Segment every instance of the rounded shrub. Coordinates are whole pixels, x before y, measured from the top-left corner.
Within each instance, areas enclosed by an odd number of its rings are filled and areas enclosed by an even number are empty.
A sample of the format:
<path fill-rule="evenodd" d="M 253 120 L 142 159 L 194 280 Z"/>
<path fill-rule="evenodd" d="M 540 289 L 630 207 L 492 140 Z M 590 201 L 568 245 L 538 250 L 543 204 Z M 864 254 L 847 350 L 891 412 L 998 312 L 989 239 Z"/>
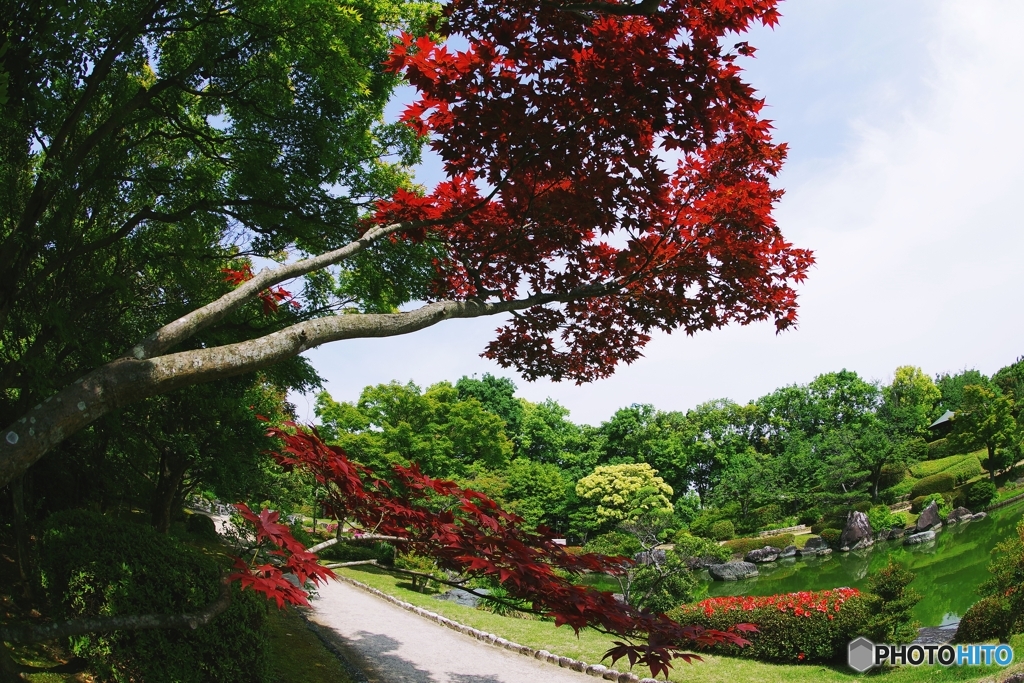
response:
<path fill-rule="evenodd" d="M 995 639 L 1005 642 L 1010 632 L 1010 626 L 1015 619 L 1007 600 L 1001 596 L 985 597 L 971 606 L 960 620 L 955 639 L 958 643 L 977 643 Z"/>
<path fill-rule="evenodd" d="M 989 505 L 997 497 L 997 488 L 992 482 L 983 480 L 975 483 L 966 492 L 964 502 L 969 509 L 976 511 Z"/>
<path fill-rule="evenodd" d="M 838 546 L 839 541 L 842 535 L 842 530 L 834 528 L 826 528 L 821 531 L 820 536 L 827 542 L 829 546 L 834 547 Z"/>
<path fill-rule="evenodd" d="M 874 504 L 869 500 L 866 500 L 855 503 L 851 508 L 856 511 L 861 512 L 866 514 L 871 508 Z"/>
<path fill-rule="evenodd" d="M 222 569 L 215 558 L 201 550 L 159 534 L 147 526 L 78 510 L 58 513 L 48 519 L 39 538 L 40 580 L 60 618 L 68 619 L 115 615 L 174 614 L 200 611 L 220 597 Z M 122 683 L 142 681 L 149 683 L 259 682 L 267 680 L 266 625 L 267 600 L 252 592 L 234 587 L 230 607 L 206 625 L 193 630 L 174 629 L 96 633 L 69 639 L 73 653 L 86 659 L 101 679 Z"/>
<path fill-rule="evenodd" d="M 712 539 L 720 541 L 732 539 L 735 535 L 735 528 L 733 522 L 730 520 L 720 520 L 713 523 L 710 527 L 709 532 Z"/>
<path fill-rule="evenodd" d="M 753 510 L 754 523 L 758 528 L 767 526 L 779 520 L 783 517 L 783 509 L 777 504 L 773 503 Z"/>
<path fill-rule="evenodd" d="M 933 493 L 945 493 L 953 490 L 956 485 L 956 481 L 954 476 L 947 472 L 939 472 L 939 473 L 925 477 L 916 482 L 912 489 L 910 494 L 912 499 L 922 496 L 926 496 Z"/>
<path fill-rule="evenodd" d="M 187 515 L 185 525 L 188 533 L 200 539 L 214 541 L 219 538 L 214 521 L 205 514 L 197 513 Z"/>

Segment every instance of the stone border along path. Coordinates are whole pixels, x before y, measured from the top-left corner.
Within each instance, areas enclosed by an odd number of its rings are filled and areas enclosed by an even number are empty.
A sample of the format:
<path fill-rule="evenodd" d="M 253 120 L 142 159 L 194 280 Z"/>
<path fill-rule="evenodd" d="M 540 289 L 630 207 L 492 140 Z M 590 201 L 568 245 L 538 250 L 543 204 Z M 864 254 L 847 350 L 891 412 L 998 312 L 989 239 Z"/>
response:
<path fill-rule="evenodd" d="M 599 664 L 591 664 L 509 641 L 494 634 L 483 632 L 397 598 L 349 577 L 335 574 L 338 580 L 388 602 L 404 610 L 481 642 L 532 659 L 575 672 L 583 673 L 598 679 L 627 683 L 660 683 L 652 678 L 639 678 L 635 673 L 618 671 Z M 490 676 L 466 675 L 455 674 L 450 680 L 454 683 L 467 683 L 486 682 L 501 683 L 501 679 Z M 321 629 L 330 630 L 330 625 L 319 622 L 313 630 L 325 640 L 330 640 L 329 636 L 325 636 Z M 321 614 L 311 614 L 306 618 L 321 617 L 320 621 L 326 621 L 324 610 L 318 610 L 317 600 L 314 604 L 314 611 Z M 527 680 L 554 680 L 555 676 L 547 676 L 540 672 L 541 678 L 532 678 Z M 340 648 L 331 643 L 330 649 L 338 655 Z M 435 680 L 420 677 L 402 680 Z M 340 659 L 347 660 L 347 655 L 342 651 Z M 395 645 L 389 645 L 389 652 L 395 649 Z M 349 646 L 359 644 L 353 641 Z"/>

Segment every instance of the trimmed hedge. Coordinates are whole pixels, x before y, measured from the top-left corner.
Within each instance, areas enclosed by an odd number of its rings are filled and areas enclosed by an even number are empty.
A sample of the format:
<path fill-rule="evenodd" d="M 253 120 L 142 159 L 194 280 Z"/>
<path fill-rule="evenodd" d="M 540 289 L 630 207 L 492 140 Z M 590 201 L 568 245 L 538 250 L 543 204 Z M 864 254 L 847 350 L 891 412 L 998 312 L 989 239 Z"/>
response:
<path fill-rule="evenodd" d="M 956 481 L 953 475 L 946 472 L 939 473 L 925 477 L 917 482 L 913 487 L 910 494 L 911 498 L 916 498 L 934 493 L 945 493 L 953 490 L 956 485 Z"/>
<path fill-rule="evenodd" d="M 972 454 L 955 455 L 936 460 L 930 460 L 917 463 L 911 467 L 911 472 L 914 477 L 921 479 L 941 473 L 947 473 L 953 476 L 957 484 L 961 483 L 981 474 L 983 469 L 977 455 Z"/>
<path fill-rule="evenodd" d="M 840 588 L 829 591 L 795 593 L 784 595 L 757 597 L 748 596 L 712 598 L 693 605 L 685 605 L 669 612 L 668 616 L 683 624 L 698 624 L 707 628 L 724 630 L 742 622 L 756 625 L 758 632 L 740 634 L 752 642 L 741 650 L 729 645 L 719 645 L 709 649 L 716 654 L 735 655 L 768 662 L 832 662 L 844 660 L 848 643 L 862 631 L 869 612 L 857 589 Z"/>
<path fill-rule="evenodd" d="M 750 551 L 768 546 L 783 548 L 794 543 L 795 536 L 790 533 L 769 536 L 735 539 L 724 542 L 723 547 L 728 548 L 731 552 L 745 554 Z"/>
<path fill-rule="evenodd" d="M 170 614 L 199 611 L 219 597 L 222 569 L 213 555 L 159 534 L 150 527 L 78 510 L 58 513 L 48 518 L 39 540 L 40 580 L 61 619 L 111 615 Z M 228 609 L 208 624 L 195 630 L 122 631 L 73 637 L 69 640 L 73 654 L 87 659 L 101 679 L 124 683 L 142 681 L 149 683 L 261 682 L 267 680 L 266 627 L 267 600 L 250 591 L 235 589 Z"/>
<path fill-rule="evenodd" d="M 961 461 L 953 466 L 944 471 L 944 473 L 952 475 L 958 485 L 982 474 L 984 470 L 977 455 L 971 454 L 962 457 Z"/>

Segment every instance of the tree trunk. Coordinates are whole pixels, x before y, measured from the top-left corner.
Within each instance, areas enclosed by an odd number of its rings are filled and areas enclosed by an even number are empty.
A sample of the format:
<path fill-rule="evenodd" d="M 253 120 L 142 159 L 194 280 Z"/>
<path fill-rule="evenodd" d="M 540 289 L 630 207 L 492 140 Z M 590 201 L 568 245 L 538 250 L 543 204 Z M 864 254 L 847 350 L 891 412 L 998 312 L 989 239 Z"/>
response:
<path fill-rule="evenodd" d="M 167 533 L 170 526 L 176 494 L 189 464 L 189 458 L 169 448 L 164 449 L 161 459 L 156 490 L 153 497 L 152 506 L 152 524 L 159 533 Z"/>
<path fill-rule="evenodd" d="M 22 593 L 24 598 L 29 600 L 33 599 L 30 578 L 28 549 L 29 543 L 24 505 L 24 475 L 11 482 L 10 488 L 13 513 L 13 523 L 15 535 L 19 575 L 22 585 Z"/>
<path fill-rule="evenodd" d="M 995 483 L 996 456 L 995 447 L 991 445 L 987 445 L 988 460 L 990 480 L 994 485 Z"/>

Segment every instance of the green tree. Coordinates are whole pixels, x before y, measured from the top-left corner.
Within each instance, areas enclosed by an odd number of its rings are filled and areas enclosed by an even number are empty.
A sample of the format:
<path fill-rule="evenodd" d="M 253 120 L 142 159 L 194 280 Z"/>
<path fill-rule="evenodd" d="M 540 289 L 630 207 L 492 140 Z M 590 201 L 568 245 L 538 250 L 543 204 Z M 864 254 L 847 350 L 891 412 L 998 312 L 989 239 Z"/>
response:
<path fill-rule="evenodd" d="M 523 412 L 523 407 L 521 401 L 515 397 L 516 386 L 510 379 L 503 377 L 496 377 L 490 373 L 486 373 L 480 378 L 463 376 L 456 382 L 455 387 L 461 399 L 474 398 L 482 404 L 484 408 L 501 418 L 505 423 L 505 428 L 508 435 L 513 438 L 520 430 L 520 422 Z"/>
<path fill-rule="evenodd" d="M 615 465 L 597 466 L 593 473 L 578 481 L 575 488 L 577 496 L 593 506 L 593 527 L 598 528 L 634 519 L 644 514 L 653 513 L 671 514 L 673 507 L 670 500 L 673 491 L 648 463 L 628 463 Z"/>
<path fill-rule="evenodd" d="M 552 463 L 541 463 L 524 458 L 515 458 L 503 473 L 508 485 L 503 494 L 508 503 L 508 509 L 522 517 L 531 528 L 542 524 L 560 533 L 567 529 L 566 510 L 568 488 L 572 484 L 563 475 L 561 468 Z"/>
<path fill-rule="evenodd" d="M 504 421 L 489 411 L 475 398 L 460 399 L 457 391 L 450 383 L 442 382 L 431 386 L 424 392 L 413 383 L 403 384 L 394 382 L 364 388 L 356 405 L 339 404 L 324 393 L 318 397 L 316 410 L 326 435 L 330 435 L 357 460 L 386 476 L 390 465 L 418 463 L 426 474 L 445 477 L 465 476 L 469 465 L 476 463 L 490 469 L 500 469 L 506 465 L 511 453 L 511 443 L 504 431 Z"/>
<path fill-rule="evenodd" d="M 680 426 L 680 449 L 686 468 L 686 480 L 704 503 L 710 500 L 712 491 L 719 482 L 730 461 L 737 462 L 741 454 L 746 453 L 749 443 L 744 427 L 746 420 L 744 416 L 748 409 L 726 399 L 704 403 L 687 412 Z"/>
<path fill-rule="evenodd" d="M 937 376 L 935 382 L 941 393 L 941 398 L 939 404 L 939 410 L 943 412 L 948 410 L 954 412 L 961 410 L 964 397 L 964 389 L 971 385 L 984 387 L 991 390 L 993 386 L 989 378 L 977 370 L 973 369 L 966 369 L 956 374 L 943 373 Z"/>
<path fill-rule="evenodd" d="M 997 468 L 1007 466 L 1000 457 L 999 449 L 1015 446 L 1019 436 L 1018 427 L 1013 416 L 1014 404 L 1012 400 L 986 387 L 977 385 L 968 385 L 963 388 L 962 401 L 954 419 L 954 426 L 949 438 L 954 447 L 965 451 L 975 448 L 984 447 L 987 453 L 986 466 L 993 482 Z"/>

